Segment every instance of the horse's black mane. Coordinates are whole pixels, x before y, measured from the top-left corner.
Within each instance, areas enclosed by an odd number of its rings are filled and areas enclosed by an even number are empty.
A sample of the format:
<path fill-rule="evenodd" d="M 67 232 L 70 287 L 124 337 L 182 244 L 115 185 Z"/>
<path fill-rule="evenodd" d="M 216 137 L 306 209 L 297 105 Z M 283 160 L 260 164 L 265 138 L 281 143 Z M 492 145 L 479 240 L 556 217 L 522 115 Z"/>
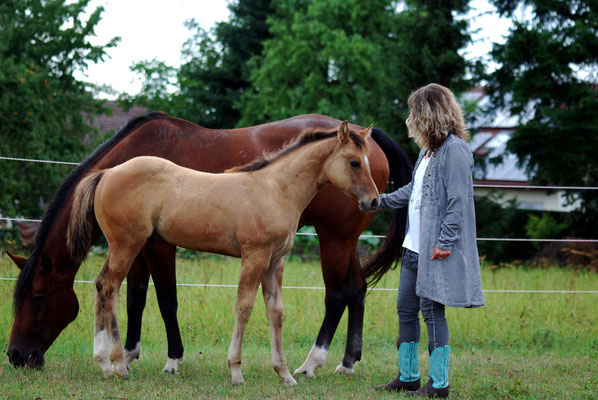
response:
<path fill-rule="evenodd" d="M 337 136 L 338 128 L 335 128 L 331 130 L 318 130 L 314 128 L 306 128 L 293 140 L 285 145 L 277 152 L 266 154 L 245 165 L 229 169 L 227 172 L 248 172 L 260 170 L 271 164 L 282 157 L 307 144 L 317 141 L 330 138 Z M 349 136 L 358 148 L 364 147 L 366 143 L 362 136 L 350 131 Z"/>
<path fill-rule="evenodd" d="M 15 312 L 18 312 L 32 284 L 35 268 L 39 262 L 49 233 L 59 213 L 72 190 L 88 170 L 90 166 L 103 156 L 106 152 L 124 139 L 133 131 L 142 125 L 150 121 L 163 119 L 169 116 L 161 112 L 151 112 L 151 113 L 133 118 L 126 123 L 115 135 L 101 145 L 83 162 L 73 169 L 57 190 L 52 201 L 46 210 L 36 236 L 35 245 L 33 252 L 22 269 L 17 280 L 14 293 L 14 306 Z"/>

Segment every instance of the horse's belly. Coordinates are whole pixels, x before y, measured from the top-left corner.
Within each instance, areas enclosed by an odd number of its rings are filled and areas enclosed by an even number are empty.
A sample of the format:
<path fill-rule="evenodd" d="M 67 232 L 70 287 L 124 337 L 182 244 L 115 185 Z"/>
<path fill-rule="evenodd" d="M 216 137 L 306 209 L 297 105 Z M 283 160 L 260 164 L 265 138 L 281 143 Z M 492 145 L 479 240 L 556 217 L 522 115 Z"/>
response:
<path fill-rule="evenodd" d="M 177 246 L 198 251 L 202 251 L 226 255 L 236 257 L 240 257 L 240 249 L 231 232 L 223 231 L 220 226 L 211 226 L 208 224 L 193 224 L 191 221 L 187 226 L 165 227 L 159 230 L 160 236 L 168 242 Z"/>

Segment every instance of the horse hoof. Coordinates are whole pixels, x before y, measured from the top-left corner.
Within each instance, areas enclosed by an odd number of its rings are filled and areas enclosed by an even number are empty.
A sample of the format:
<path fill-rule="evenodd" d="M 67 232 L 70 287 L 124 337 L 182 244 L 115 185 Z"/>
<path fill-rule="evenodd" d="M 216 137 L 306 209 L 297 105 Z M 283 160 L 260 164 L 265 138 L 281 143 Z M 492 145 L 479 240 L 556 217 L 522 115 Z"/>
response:
<path fill-rule="evenodd" d="M 304 369 L 300 367 L 294 372 L 294 376 L 298 376 L 298 377 L 302 376 L 308 378 L 315 378 L 315 375 L 313 371 L 311 370 Z"/>
<path fill-rule="evenodd" d="M 286 379 L 283 379 L 283 383 L 287 386 L 293 386 L 297 385 L 297 381 L 290 376 Z"/>
<path fill-rule="evenodd" d="M 335 370 L 335 374 L 345 374 L 350 375 L 354 374 L 354 369 L 352 368 L 348 368 L 343 366 L 342 363 L 338 365 Z"/>
<path fill-rule="evenodd" d="M 239 379 L 241 380 L 237 380 L 233 379 L 232 382 L 233 386 L 240 386 L 245 385 L 245 382 L 243 378 Z"/>
<path fill-rule="evenodd" d="M 168 358 L 168 359 L 163 369 L 164 374 L 165 373 L 174 374 L 178 374 L 178 365 L 183 362 L 183 357 L 176 359 Z"/>
<path fill-rule="evenodd" d="M 118 375 L 118 377 L 121 381 L 122 380 L 128 381 L 130 379 L 128 374 L 123 374 L 125 375 Z"/>

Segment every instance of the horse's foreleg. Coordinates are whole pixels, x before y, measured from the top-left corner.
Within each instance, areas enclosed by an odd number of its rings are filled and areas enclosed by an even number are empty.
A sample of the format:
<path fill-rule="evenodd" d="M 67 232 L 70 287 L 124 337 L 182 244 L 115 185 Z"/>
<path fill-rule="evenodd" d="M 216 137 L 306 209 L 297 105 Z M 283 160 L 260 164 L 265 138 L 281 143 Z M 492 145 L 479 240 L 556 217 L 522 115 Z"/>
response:
<path fill-rule="evenodd" d="M 274 369 L 278 374 L 286 385 L 296 385 L 296 382 L 289 372 L 283 349 L 282 334 L 282 327 L 284 318 L 283 311 L 283 305 L 281 289 L 284 266 L 284 260 L 282 258 L 271 263 L 262 280 L 262 288 L 267 317 L 269 322 L 271 341 L 272 363 Z"/>
<path fill-rule="evenodd" d="M 168 359 L 163 369 L 164 372 L 176 374 L 178 371 L 178 366 L 184 359 L 184 350 L 181 338 L 177 314 L 178 305 L 177 296 L 175 263 L 176 247 L 161 240 L 154 239 L 144 247 L 143 253 L 150 268 L 155 287 L 159 307 L 165 326 L 168 343 Z"/>
<path fill-rule="evenodd" d="M 343 363 L 337 367 L 336 372 L 352 372 L 353 362 L 361 357 L 361 327 L 363 315 L 363 301 L 352 302 L 351 296 L 362 295 L 364 291 L 356 290 L 358 286 L 352 280 L 355 267 L 359 268 L 359 263 L 355 253 L 356 239 L 339 239 L 337 234 L 316 226 L 320 242 L 322 271 L 326 290 L 324 319 L 316 340 L 305 362 L 295 371 L 295 375 L 301 374 L 307 377 L 314 377 L 314 371 L 325 363 L 329 347 L 333 338 L 343 313 L 348 304 L 353 306 L 349 308 L 349 320 L 354 319 L 350 324 L 350 331 L 351 343 L 347 342 L 346 352 Z M 361 320 L 358 312 L 361 304 Z"/>
<path fill-rule="evenodd" d="M 141 254 L 136 257 L 127 276 L 127 334 L 125 346 L 125 360 L 128 367 L 134 360 L 139 359 L 141 351 L 141 334 L 142 316 L 146 301 L 150 272 L 143 256 Z"/>
<path fill-rule="evenodd" d="M 233 385 L 239 385 L 244 384 L 244 380 L 241 369 L 242 349 L 242 344 L 244 332 L 252 311 L 259 283 L 265 271 L 269 265 L 269 254 L 265 255 L 252 253 L 253 254 L 244 254 L 242 258 L 242 263 L 235 310 L 236 315 L 232 338 L 227 358 L 228 367 L 230 371 Z"/>

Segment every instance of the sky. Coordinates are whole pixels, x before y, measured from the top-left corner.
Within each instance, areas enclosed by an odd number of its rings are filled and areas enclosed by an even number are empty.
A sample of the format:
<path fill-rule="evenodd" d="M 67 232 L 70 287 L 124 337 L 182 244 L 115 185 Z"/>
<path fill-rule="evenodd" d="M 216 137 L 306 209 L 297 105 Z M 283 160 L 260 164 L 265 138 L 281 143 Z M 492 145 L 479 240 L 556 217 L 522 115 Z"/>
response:
<path fill-rule="evenodd" d="M 92 0 L 87 8 L 90 13 L 99 6 L 105 7 L 101 20 L 96 27 L 96 36 L 89 39 L 95 45 L 104 45 L 113 37 L 120 36 L 121 40 L 116 47 L 107 51 L 109 57 L 99 64 L 90 64 L 87 71 L 78 73 L 77 78 L 100 85 L 109 85 L 118 92 L 136 94 L 141 88 L 140 77 L 128 69 L 133 63 L 156 58 L 174 67 L 180 66 L 180 52 L 183 44 L 191 34 L 184 26 L 184 21 L 193 18 L 206 30 L 210 29 L 216 22 L 228 20 L 230 14 L 227 5 L 229 0 L 170 0 L 166 1 L 152 0 Z M 462 51 L 466 57 L 484 57 L 490 51 L 493 42 L 504 42 L 510 23 L 506 19 L 500 18 L 493 12 L 493 7 L 485 0 L 472 0 L 472 9 L 467 17 L 473 30 L 479 30 L 472 35 L 474 43 Z M 108 94 L 103 97 L 113 97 Z"/>

